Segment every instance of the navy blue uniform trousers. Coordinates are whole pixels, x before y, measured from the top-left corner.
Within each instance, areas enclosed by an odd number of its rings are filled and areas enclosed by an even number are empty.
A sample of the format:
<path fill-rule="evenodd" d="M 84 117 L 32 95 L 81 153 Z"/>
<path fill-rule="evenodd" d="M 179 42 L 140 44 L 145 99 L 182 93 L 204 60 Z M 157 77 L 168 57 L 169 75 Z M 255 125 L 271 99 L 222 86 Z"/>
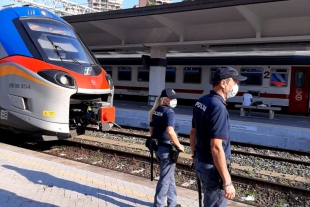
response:
<path fill-rule="evenodd" d="M 161 146 L 159 146 L 157 151 L 155 153 L 160 166 L 160 177 L 156 187 L 156 193 L 154 199 L 154 207 L 164 207 L 164 203 L 167 197 L 167 201 L 168 207 L 175 207 L 177 204 L 177 197 L 175 181 L 174 173 L 176 164 L 172 163 L 170 153 L 170 148 Z"/>
<path fill-rule="evenodd" d="M 195 160 L 195 164 L 194 164 L 197 176 L 201 182 L 202 184 L 202 188 L 204 196 L 204 207 L 226 207 L 227 205 L 227 200 L 224 196 L 224 190 L 220 190 L 220 175 L 217 170 L 215 166 L 215 165 L 205 163 L 200 161 L 199 162 L 197 158 Z"/>

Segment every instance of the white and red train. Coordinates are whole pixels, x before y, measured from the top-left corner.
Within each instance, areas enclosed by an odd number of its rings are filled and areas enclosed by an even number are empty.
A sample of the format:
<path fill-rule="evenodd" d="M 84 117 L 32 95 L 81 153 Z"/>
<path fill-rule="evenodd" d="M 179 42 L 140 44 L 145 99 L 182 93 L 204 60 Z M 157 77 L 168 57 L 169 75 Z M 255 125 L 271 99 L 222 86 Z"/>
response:
<path fill-rule="evenodd" d="M 208 93 L 212 87 L 211 82 L 211 78 L 214 71 L 219 67 L 223 65 L 229 65 L 237 69 L 240 74 L 249 77 L 246 81 L 240 83 L 239 92 L 236 97 L 229 100 L 230 103 L 238 103 L 242 102 L 242 95 L 247 92 L 253 95 L 254 100 L 261 101 L 265 104 L 275 106 L 280 106 L 282 110 L 290 113 L 309 114 L 309 104 L 310 56 L 304 55 L 273 55 L 265 56 L 259 55 L 243 56 L 210 57 L 196 56 L 187 57 L 183 54 L 182 56 L 167 57 L 166 83 L 166 87 L 172 87 L 183 99 L 190 100 L 196 100 L 201 96 Z M 149 70 L 142 67 L 141 57 L 135 57 L 131 58 L 123 56 L 118 58 L 98 58 L 101 65 L 112 77 L 115 85 L 115 95 L 146 96 L 147 98 L 149 89 Z"/>

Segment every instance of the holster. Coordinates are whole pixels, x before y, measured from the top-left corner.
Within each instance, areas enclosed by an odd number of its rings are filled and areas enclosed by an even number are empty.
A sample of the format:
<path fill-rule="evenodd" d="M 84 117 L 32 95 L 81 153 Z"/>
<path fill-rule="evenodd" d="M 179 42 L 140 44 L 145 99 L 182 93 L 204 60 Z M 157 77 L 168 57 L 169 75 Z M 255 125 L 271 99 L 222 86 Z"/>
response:
<path fill-rule="evenodd" d="M 179 150 L 173 145 L 172 144 L 170 152 L 171 160 L 173 163 L 177 163 L 177 162 L 179 155 Z"/>
<path fill-rule="evenodd" d="M 153 151 L 157 151 L 158 149 L 158 139 L 153 138 L 151 137 L 152 138 L 147 138 L 146 143 L 145 141 L 145 145 L 151 152 L 151 150 Z"/>

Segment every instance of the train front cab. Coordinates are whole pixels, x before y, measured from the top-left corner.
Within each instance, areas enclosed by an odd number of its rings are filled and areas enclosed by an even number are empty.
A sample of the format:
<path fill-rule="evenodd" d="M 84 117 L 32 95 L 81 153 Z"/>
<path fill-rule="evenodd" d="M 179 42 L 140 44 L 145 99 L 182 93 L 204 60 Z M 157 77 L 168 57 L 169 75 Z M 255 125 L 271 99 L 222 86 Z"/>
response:
<path fill-rule="evenodd" d="M 95 125 L 104 130 L 110 129 L 115 121 L 115 109 L 113 105 L 114 88 L 112 80 L 99 65 L 89 49 L 70 25 L 49 11 L 33 7 L 14 7 L 0 10 L 1 23 L 0 32 L 0 109 L 1 113 L 0 120 L 0 127 L 19 133 L 26 133 L 39 136 L 49 136 L 58 139 L 69 137 L 77 128 L 85 128 L 88 124 Z"/>
<path fill-rule="evenodd" d="M 292 67 L 291 76 L 291 83 L 289 101 L 289 112 L 294 113 L 306 114 L 310 112 L 309 109 L 310 104 L 309 101 L 309 97 L 310 89 L 309 91 L 310 83 L 309 85 L 310 77 L 310 67 Z"/>

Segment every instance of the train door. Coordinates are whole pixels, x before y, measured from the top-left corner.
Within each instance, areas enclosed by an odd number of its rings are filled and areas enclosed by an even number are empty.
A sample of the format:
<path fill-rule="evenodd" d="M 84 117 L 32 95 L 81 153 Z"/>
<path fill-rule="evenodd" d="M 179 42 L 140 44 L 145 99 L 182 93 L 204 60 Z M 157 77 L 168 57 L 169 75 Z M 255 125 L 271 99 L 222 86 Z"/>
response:
<path fill-rule="evenodd" d="M 302 67 L 292 67 L 291 80 L 290 94 L 289 101 L 289 112 L 302 113 L 308 113 L 309 107 L 309 90 L 310 72 L 310 68 Z"/>

